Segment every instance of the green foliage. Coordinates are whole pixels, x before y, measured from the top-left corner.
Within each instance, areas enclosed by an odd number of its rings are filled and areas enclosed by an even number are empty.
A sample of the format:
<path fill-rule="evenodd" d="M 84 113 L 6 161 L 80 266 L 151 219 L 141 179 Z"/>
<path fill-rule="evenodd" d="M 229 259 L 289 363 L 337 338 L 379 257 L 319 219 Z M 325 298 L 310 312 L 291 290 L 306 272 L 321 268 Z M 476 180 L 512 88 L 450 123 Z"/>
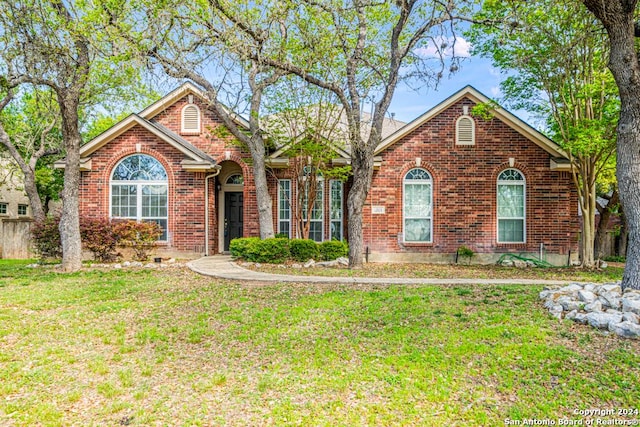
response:
<path fill-rule="evenodd" d="M 248 253 L 249 249 L 257 243 L 261 239 L 258 237 L 245 237 L 241 238 L 236 238 L 231 240 L 229 248 L 232 256 L 236 258 L 248 259 Z"/>
<path fill-rule="evenodd" d="M 290 257 L 289 243 L 289 239 L 275 238 L 267 238 L 269 239 L 259 240 L 257 242 L 250 244 L 246 254 L 246 258 L 248 261 L 264 263 L 283 263 Z"/>
<path fill-rule="evenodd" d="M 94 254 L 94 259 L 103 262 L 109 262 L 114 261 L 117 257 L 116 249 L 120 239 L 119 230 L 114 223 L 107 218 L 80 218 L 80 232 L 83 246 Z"/>
<path fill-rule="evenodd" d="M 118 244 L 124 247 L 128 247 L 132 249 L 134 253 L 134 259 L 138 261 L 145 261 L 149 258 L 150 252 L 157 246 L 157 240 L 162 234 L 162 229 L 156 222 L 139 222 L 132 220 L 125 221 L 116 223 L 114 227 L 114 231 L 120 238 Z"/>
<path fill-rule="evenodd" d="M 474 256 L 475 252 L 471 249 L 463 245 L 464 246 L 460 246 L 457 250 L 457 253 L 458 257 L 467 258 L 467 263 L 470 263 L 472 257 Z"/>
<path fill-rule="evenodd" d="M 340 257 L 346 257 L 348 254 L 348 245 L 345 241 L 332 240 L 330 241 L 325 241 L 319 244 L 319 252 L 322 260 L 329 261 L 334 260 Z"/>
<path fill-rule="evenodd" d="M 59 229 L 60 218 L 49 216 L 42 222 L 37 222 L 33 224 L 31 230 L 33 247 L 39 258 L 42 262 L 49 259 L 60 259 L 62 256 L 62 246 Z"/>
<path fill-rule="evenodd" d="M 289 246 L 290 248 L 291 258 L 296 261 L 304 262 L 310 259 L 317 259 L 319 252 L 318 244 L 314 241 L 310 239 L 292 239 Z"/>

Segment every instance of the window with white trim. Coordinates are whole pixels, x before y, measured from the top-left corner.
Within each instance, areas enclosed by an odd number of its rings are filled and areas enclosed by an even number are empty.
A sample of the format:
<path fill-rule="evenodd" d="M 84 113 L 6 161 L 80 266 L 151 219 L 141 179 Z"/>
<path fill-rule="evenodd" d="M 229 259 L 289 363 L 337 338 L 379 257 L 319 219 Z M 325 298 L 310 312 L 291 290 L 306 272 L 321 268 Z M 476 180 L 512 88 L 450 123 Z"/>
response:
<path fill-rule="evenodd" d="M 329 214 L 330 218 L 330 239 L 341 241 L 343 238 L 343 182 L 339 180 L 330 180 L 330 210 Z"/>
<path fill-rule="evenodd" d="M 200 133 L 200 110 L 197 105 L 193 104 L 188 104 L 182 109 L 181 120 L 181 133 Z"/>
<path fill-rule="evenodd" d="M 162 229 L 162 234 L 159 240 L 166 241 L 168 236 L 168 183 L 166 171 L 159 161 L 147 154 L 135 154 L 125 158 L 118 163 L 112 173 L 110 186 L 111 190 L 111 217 L 132 219 L 138 221 L 156 222 Z"/>
<path fill-rule="evenodd" d="M 403 226 L 404 242 L 410 242 L 425 243 L 432 242 L 432 212 L 433 208 L 432 197 L 432 179 L 429 173 L 423 169 L 417 168 L 408 171 L 403 180 Z"/>
<path fill-rule="evenodd" d="M 286 236 L 291 237 L 291 179 L 280 179 L 278 182 L 278 233 Z"/>
<path fill-rule="evenodd" d="M 309 194 L 309 181 L 306 181 L 305 192 L 303 199 L 302 219 L 305 223 L 309 221 L 309 239 L 313 240 L 317 242 L 322 242 L 324 239 L 323 227 L 324 223 L 323 219 L 324 215 L 324 201 L 323 197 L 324 191 L 324 181 L 319 177 L 316 183 L 316 193 L 315 200 L 311 209 L 310 218 L 308 218 Z"/>
<path fill-rule="evenodd" d="M 18 204 L 18 215 L 21 216 L 26 216 L 28 212 L 28 205 L 24 204 Z"/>
<path fill-rule="evenodd" d="M 0 205 L 0 215 L 4 215 L 8 214 L 8 204 L 4 202 L 1 202 Z"/>
<path fill-rule="evenodd" d="M 472 117 L 468 115 L 463 115 L 457 119 L 456 124 L 456 145 L 475 145 L 475 123 Z"/>
<path fill-rule="evenodd" d="M 505 169 L 499 176 L 497 182 L 497 213 L 498 243 L 524 243 L 526 234 L 526 188 L 524 176 L 521 172 L 515 169 Z"/>

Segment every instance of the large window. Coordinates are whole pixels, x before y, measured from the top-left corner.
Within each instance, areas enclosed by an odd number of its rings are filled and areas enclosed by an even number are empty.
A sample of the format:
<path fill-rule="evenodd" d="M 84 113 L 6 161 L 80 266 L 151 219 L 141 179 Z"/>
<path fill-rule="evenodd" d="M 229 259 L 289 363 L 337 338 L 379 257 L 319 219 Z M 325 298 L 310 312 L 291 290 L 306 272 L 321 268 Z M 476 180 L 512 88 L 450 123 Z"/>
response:
<path fill-rule="evenodd" d="M 403 185 L 403 204 L 404 242 L 432 242 L 432 179 L 428 172 L 423 169 L 412 169 L 405 175 Z"/>
<path fill-rule="evenodd" d="M 159 240 L 167 241 L 168 207 L 168 195 L 167 174 L 161 163 L 149 155 L 137 154 L 127 157 L 119 162 L 112 173 L 111 182 L 111 218 L 126 218 L 141 221 L 155 222 L 159 224 L 163 232 Z"/>
<path fill-rule="evenodd" d="M 291 180 L 287 179 L 282 179 L 278 181 L 278 233 L 291 237 Z"/>
<path fill-rule="evenodd" d="M 508 169 L 499 174 L 497 185 L 497 206 L 498 228 L 498 242 L 503 243 L 521 243 L 525 242 L 526 231 L 525 228 L 525 182 L 523 174 L 519 171 L 515 169 Z"/>
<path fill-rule="evenodd" d="M 309 195 L 310 190 L 309 187 L 309 181 L 306 182 L 303 204 L 302 218 L 305 223 L 309 221 L 309 238 L 317 242 L 322 242 L 324 239 L 323 227 L 324 205 L 323 192 L 324 194 L 324 181 L 319 178 L 316 183 L 316 193 L 315 200 L 311 208 L 310 217 L 308 219 Z"/>

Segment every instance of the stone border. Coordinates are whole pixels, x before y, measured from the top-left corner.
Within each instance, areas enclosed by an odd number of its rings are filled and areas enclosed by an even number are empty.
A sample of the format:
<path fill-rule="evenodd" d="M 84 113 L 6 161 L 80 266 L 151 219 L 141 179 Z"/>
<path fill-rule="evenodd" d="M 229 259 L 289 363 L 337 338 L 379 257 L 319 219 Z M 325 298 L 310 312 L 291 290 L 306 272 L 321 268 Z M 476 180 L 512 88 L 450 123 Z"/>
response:
<path fill-rule="evenodd" d="M 567 319 L 583 324 L 588 324 L 592 327 L 612 332 L 622 337 L 640 339 L 640 290 L 628 289 L 622 290 L 619 282 L 599 285 L 591 283 L 584 284 L 573 283 L 563 287 L 546 287 L 539 294 L 540 299 L 544 301 L 544 307 L 548 309 L 551 315 L 560 320 Z"/>

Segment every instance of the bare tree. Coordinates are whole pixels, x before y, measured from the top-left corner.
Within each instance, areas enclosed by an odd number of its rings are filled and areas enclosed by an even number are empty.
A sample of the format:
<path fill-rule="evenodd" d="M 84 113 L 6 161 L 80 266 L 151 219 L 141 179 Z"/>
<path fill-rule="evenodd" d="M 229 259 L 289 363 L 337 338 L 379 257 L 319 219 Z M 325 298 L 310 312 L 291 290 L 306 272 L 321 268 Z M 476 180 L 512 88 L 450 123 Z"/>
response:
<path fill-rule="evenodd" d="M 335 0 L 304 0 L 295 4 L 289 4 L 286 11 L 281 3 L 261 4 L 250 13 L 244 8 L 238 8 L 233 1 L 209 0 L 229 20 L 235 31 L 255 41 L 270 41 L 270 47 L 251 54 L 251 58 L 263 64 L 296 76 L 310 84 L 330 92 L 339 100 L 347 119 L 353 181 L 347 200 L 349 221 L 348 230 L 350 251 L 349 258 L 351 268 L 361 267 L 363 260 L 363 210 L 372 180 L 374 151 L 381 141 L 383 123 L 397 85 L 403 79 L 421 80 L 421 84 L 436 84 L 445 72 L 445 54 L 452 54 L 450 70 L 455 72 L 459 62 L 455 55 L 456 36 L 453 25 L 458 19 L 459 8 L 468 2 L 451 0 L 428 2 L 405 0 L 394 2 L 382 2 L 367 0 L 351 0 L 346 2 Z M 280 12 L 281 18 L 277 30 L 267 34 L 254 31 L 252 17 L 272 7 Z M 374 104 L 371 122 L 364 122 L 361 112 L 362 105 L 367 102 Z M 420 56 L 426 51 L 436 55 Z"/>

